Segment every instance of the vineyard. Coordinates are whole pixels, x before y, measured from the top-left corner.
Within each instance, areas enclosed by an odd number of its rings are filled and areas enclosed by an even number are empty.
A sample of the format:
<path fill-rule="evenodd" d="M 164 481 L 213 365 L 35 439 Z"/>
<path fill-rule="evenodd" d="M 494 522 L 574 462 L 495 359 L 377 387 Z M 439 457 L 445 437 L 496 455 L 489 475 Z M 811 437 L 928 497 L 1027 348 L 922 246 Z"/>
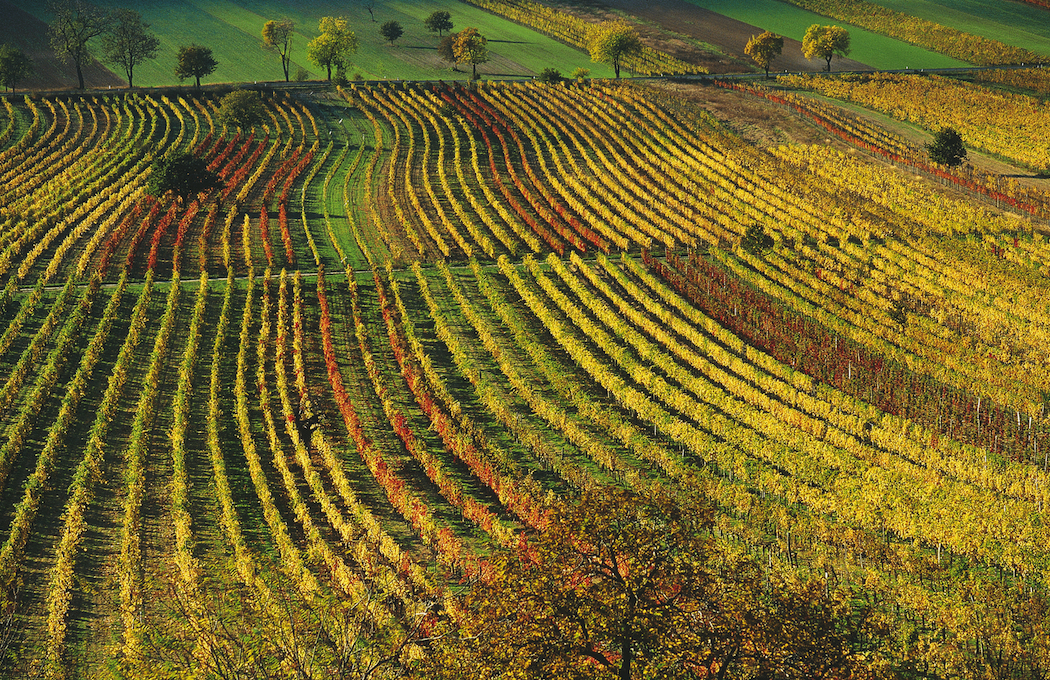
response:
<path fill-rule="evenodd" d="M 658 88 L 598 82 L 398 85 L 265 92 L 266 122 L 253 129 L 223 129 L 213 95 L 8 97 L 0 114 L 0 571 L 4 676 L 95 677 L 248 657 L 229 632 L 239 623 L 280 651 L 281 671 L 320 677 L 331 660 L 304 642 L 310 631 L 408 631 L 438 603 L 453 612 L 464 581 L 487 579 L 493 553 L 521 546 L 544 525 L 550 500 L 601 487 L 697 489 L 714 507 L 717 541 L 773 572 L 796 574 L 873 608 L 900 632 L 871 657 L 940 677 L 1034 677 L 1047 669 L 1050 467 L 1050 245 L 1041 207 L 968 178 L 936 183 L 831 144 L 755 146 L 700 107 Z M 223 188 L 187 201 L 146 194 L 151 161 L 167 149 L 191 150 L 221 177 Z M 903 141 L 834 107 L 776 98 L 852 147 L 905 159 Z M 974 83 L 975 106 L 1007 96 Z M 428 649 L 412 642 L 404 657 L 422 659 Z M 736 96 L 775 98 L 758 88 Z"/>

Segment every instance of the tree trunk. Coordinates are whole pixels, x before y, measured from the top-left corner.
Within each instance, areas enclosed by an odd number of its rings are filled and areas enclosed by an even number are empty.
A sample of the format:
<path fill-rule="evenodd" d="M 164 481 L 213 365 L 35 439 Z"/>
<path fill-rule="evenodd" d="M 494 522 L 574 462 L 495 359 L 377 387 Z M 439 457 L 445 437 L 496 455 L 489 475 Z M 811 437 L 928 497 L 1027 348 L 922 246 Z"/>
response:
<path fill-rule="evenodd" d="M 622 651 L 621 662 L 619 673 L 619 680 L 632 680 L 631 670 L 633 657 L 633 653 L 630 642 L 630 637 L 624 639 L 621 650 Z"/>
<path fill-rule="evenodd" d="M 75 59 L 76 70 L 78 79 L 79 87 L 80 91 L 85 89 L 84 77 L 82 72 L 81 63 L 81 59 Z"/>
<path fill-rule="evenodd" d="M 614 68 L 615 76 L 618 80 L 620 77 L 620 64 L 618 59 L 616 59 L 613 63 Z"/>
<path fill-rule="evenodd" d="M 331 81 L 331 65 L 330 63 L 326 65 L 327 67 L 327 79 L 330 83 Z"/>
<path fill-rule="evenodd" d="M 199 90 L 200 90 L 200 76 L 196 76 L 196 89 Z"/>

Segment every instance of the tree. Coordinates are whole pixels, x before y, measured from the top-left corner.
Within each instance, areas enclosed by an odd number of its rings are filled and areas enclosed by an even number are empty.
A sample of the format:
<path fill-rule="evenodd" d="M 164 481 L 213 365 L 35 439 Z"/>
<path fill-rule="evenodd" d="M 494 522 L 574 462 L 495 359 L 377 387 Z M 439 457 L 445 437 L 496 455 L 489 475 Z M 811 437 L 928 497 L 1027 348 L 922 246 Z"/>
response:
<path fill-rule="evenodd" d="M 486 37 L 480 34 L 476 28 L 469 27 L 458 33 L 453 44 L 453 51 L 458 63 L 467 63 L 472 65 L 472 77 L 477 79 L 477 64 L 488 62 L 489 58 Z"/>
<path fill-rule="evenodd" d="M 751 224 L 746 228 L 745 233 L 741 240 L 741 248 L 753 255 L 761 257 L 764 253 L 775 245 L 773 238 L 767 234 L 761 226 L 756 224 Z"/>
<path fill-rule="evenodd" d="M 543 69 L 538 78 L 540 81 L 548 83 L 556 83 L 561 82 L 564 78 L 560 71 L 557 69 L 552 67 L 548 67 Z"/>
<path fill-rule="evenodd" d="M 825 581 L 804 583 L 766 573 L 751 559 L 720 548 L 712 534 L 713 512 L 707 503 L 689 496 L 682 488 L 653 489 L 643 494 L 613 489 L 585 491 L 578 503 L 558 503 L 549 510 L 547 527 L 533 539 L 492 558 L 492 579 L 476 584 L 464 598 L 455 626 L 450 624 L 430 661 L 429 678 L 501 678 L 703 678 L 714 677 L 809 678 L 848 677 L 856 661 L 851 642 L 873 630 L 863 617 L 854 624 L 847 598 L 825 593 Z"/>
<path fill-rule="evenodd" d="M 446 11 L 434 11 L 423 21 L 426 27 L 429 32 L 437 32 L 440 38 L 443 31 L 451 32 L 453 28 L 453 24 L 450 12 Z"/>
<path fill-rule="evenodd" d="M 321 35 L 307 44 L 307 56 L 316 66 L 327 68 L 327 79 L 331 81 L 333 67 L 344 70 L 349 62 L 349 56 L 358 50 L 358 41 L 354 32 L 350 30 L 348 22 L 345 18 L 323 17 L 318 25 Z"/>
<path fill-rule="evenodd" d="M 455 52 L 455 42 L 458 34 L 451 33 L 441 39 L 438 45 L 437 50 L 438 54 L 442 60 L 450 64 L 453 70 L 457 72 L 458 58 Z"/>
<path fill-rule="evenodd" d="M 0 85 L 14 90 L 17 84 L 29 76 L 32 72 L 32 60 L 18 47 L 6 44 L 0 44 Z"/>
<path fill-rule="evenodd" d="M 85 88 L 82 66 L 91 59 L 90 41 L 102 35 L 111 26 L 110 13 L 84 0 L 56 0 L 48 5 L 53 18 L 49 30 L 50 44 L 61 59 L 71 60 L 76 68 L 79 89 Z"/>
<path fill-rule="evenodd" d="M 143 22 L 141 15 L 136 11 L 122 8 L 114 11 L 112 28 L 102 37 L 103 54 L 106 61 L 121 66 L 124 70 L 127 77 L 129 88 L 133 86 L 133 75 L 135 66 L 156 57 L 161 42 L 155 34 L 148 32 L 149 24 Z"/>
<path fill-rule="evenodd" d="M 834 56 L 846 57 L 850 51 L 850 36 L 847 30 L 838 26 L 821 26 L 813 23 L 805 32 L 802 43 L 802 52 L 807 59 L 822 58 L 827 62 L 824 70 L 831 72 L 831 61 Z"/>
<path fill-rule="evenodd" d="M 954 129 L 950 127 L 944 127 L 934 134 L 933 141 L 925 145 L 931 160 L 937 163 L 952 167 L 960 165 L 967 157 L 967 152 L 960 134 Z"/>
<path fill-rule="evenodd" d="M 767 80 L 769 77 L 770 65 L 774 59 L 782 53 L 784 40 L 782 36 L 776 35 L 768 30 L 757 36 L 751 36 L 745 47 L 745 54 L 751 57 L 765 72 Z"/>
<path fill-rule="evenodd" d="M 271 20 L 265 23 L 262 32 L 265 47 L 278 53 L 281 57 L 282 67 L 286 81 L 290 80 L 289 72 L 291 60 L 290 51 L 292 37 L 294 33 L 294 23 L 288 19 L 277 21 Z"/>
<path fill-rule="evenodd" d="M 218 123 L 231 127 L 237 127 L 248 128 L 253 126 L 263 119 L 265 112 L 265 107 L 258 92 L 250 90 L 237 90 L 222 97 L 217 116 Z"/>
<path fill-rule="evenodd" d="M 206 161 L 190 153 L 179 151 L 173 151 L 153 162 L 147 191 L 150 195 L 161 197 L 170 192 L 184 200 L 203 192 L 222 187 L 217 173 L 208 170 Z"/>
<path fill-rule="evenodd" d="M 616 78 L 620 78 L 620 69 L 625 59 L 640 55 L 642 50 L 642 44 L 634 28 L 624 21 L 607 22 L 594 26 L 591 30 L 588 42 L 588 47 L 592 61 L 609 64 L 613 66 Z"/>
<path fill-rule="evenodd" d="M 181 81 L 189 77 L 195 77 L 196 88 L 200 90 L 200 78 L 209 75 L 215 71 L 218 63 L 213 57 L 211 49 L 195 44 L 185 47 L 180 47 L 178 54 L 175 75 Z"/>
<path fill-rule="evenodd" d="M 380 28 L 380 33 L 393 45 L 394 42 L 403 35 L 403 29 L 400 23 L 394 20 L 390 20 L 382 24 Z"/>
<path fill-rule="evenodd" d="M 375 23 L 374 11 L 376 4 L 374 0 L 363 0 L 363 5 L 365 9 L 369 12 L 372 22 Z"/>

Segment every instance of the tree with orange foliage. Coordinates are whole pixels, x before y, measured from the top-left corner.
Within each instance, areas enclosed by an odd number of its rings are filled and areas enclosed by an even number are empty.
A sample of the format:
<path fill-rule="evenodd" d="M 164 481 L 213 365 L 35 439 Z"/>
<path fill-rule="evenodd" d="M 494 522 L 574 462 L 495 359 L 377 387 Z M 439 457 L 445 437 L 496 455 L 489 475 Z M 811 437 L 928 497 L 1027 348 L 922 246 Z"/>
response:
<path fill-rule="evenodd" d="M 683 491 L 656 488 L 644 494 L 613 489 L 585 492 L 577 502 L 555 504 L 546 529 L 514 551 L 495 557 L 491 581 L 474 585 L 454 618 L 460 623 L 437 643 L 425 676 L 437 678 L 529 678 L 552 677 L 571 679 L 698 678 L 842 678 L 860 664 L 852 644 L 866 628 L 852 623 L 846 599 L 827 593 L 824 581 L 804 583 L 774 574 L 766 574 L 750 559 L 720 547 L 712 533 L 713 511 L 705 502 L 683 498 Z"/>

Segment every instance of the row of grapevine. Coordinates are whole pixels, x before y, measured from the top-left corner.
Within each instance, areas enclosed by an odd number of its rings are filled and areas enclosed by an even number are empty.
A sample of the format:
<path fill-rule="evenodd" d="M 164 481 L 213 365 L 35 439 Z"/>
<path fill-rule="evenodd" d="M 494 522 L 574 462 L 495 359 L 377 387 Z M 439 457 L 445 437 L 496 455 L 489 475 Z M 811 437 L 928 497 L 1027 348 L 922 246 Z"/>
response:
<path fill-rule="evenodd" d="M 874 74 L 861 77 L 816 78 L 801 76 L 785 76 L 778 78 L 778 83 L 814 91 L 831 97 L 864 105 L 933 130 L 945 125 L 956 129 L 968 145 L 1037 169 L 1042 169 L 1050 165 L 1050 150 L 1040 132 L 1045 127 L 1047 114 L 1040 98 L 1022 94 L 1005 92 L 940 75 L 890 74 Z"/>
<path fill-rule="evenodd" d="M 134 661 L 142 653 L 143 574 L 144 566 L 142 556 L 142 521 L 143 501 L 146 491 L 146 461 L 152 420 L 155 416 L 155 405 L 160 394 L 160 383 L 175 326 L 181 288 L 176 278 L 171 284 L 166 305 L 151 351 L 147 373 L 143 381 L 128 441 L 122 453 L 125 466 L 125 492 L 120 532 L 119 577 L 120 620 L 122 627 L 121 657 Z M 152 285 L 152 277 L 148 272 L 146 286 Z"/>
<path fill-rule="evenodd" d="M 914 148 L 897 136 L 859 118 L 830 103 L 810 97 L 800 96 L 788 91 L 779 92 L 750 83 L 731 82 L 715 80 L 719 86 L 756 95 L 799 112 L 848 143 L 896 164 L 907 166 L 991 201 L 997 206 L 1004 206 L 1043 218 L 1050 216 L 1050 204 L 1041 192 L 1023 187 L 1014 179 L 1009 176 L 984 174 L 969 166 L 950 168 L 933 163 L 924 149 Z"/>
<path fill-rule="evenodd" d="M 531 0 L 468 0 L 472 4 L 544 33 L 576 47 L 587 49 L 593 25 L 582 19 L 559 9 Z M 686 63 L 644 44 L 640 54 L 624 60 L 624 68 L 643 75 L 664 74 L 700 73 L 707 72 L 701 67 Z"/>

